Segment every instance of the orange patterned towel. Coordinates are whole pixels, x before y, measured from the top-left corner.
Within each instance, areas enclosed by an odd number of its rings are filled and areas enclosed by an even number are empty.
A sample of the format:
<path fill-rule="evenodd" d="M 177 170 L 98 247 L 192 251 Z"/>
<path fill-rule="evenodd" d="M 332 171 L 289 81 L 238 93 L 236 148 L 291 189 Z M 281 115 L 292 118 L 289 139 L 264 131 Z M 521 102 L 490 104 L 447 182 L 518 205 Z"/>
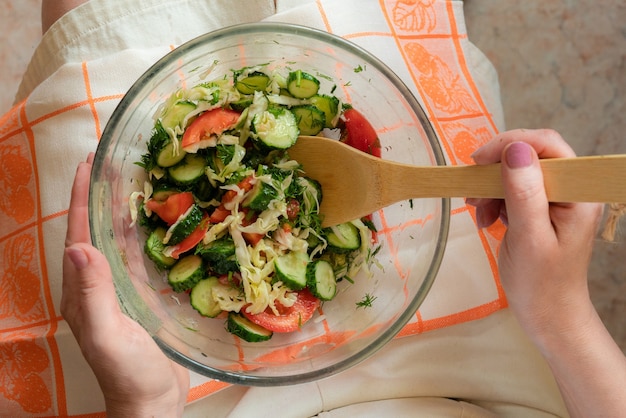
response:
<path fill-rule="evenodd" d="M 23 100 L 0 120 L 0 258 L 0 411 L 9 416 L 85 416 L 103 413 L 102 396 L 67 326 L 59 314 L 62 251 L 71 184 L 77 163 L 93 150 L 112 111 L 129 86 L 149 66 L 173 46 L 221 25 L 264 19 L 302 24 L 327 30 L 355 42 L 378 56 L 404 80 L 425 108 L 451 165 L 471 163 L 471 153 L 501 130 L 497 80 L 490 66 L 468 41 L 460 1 L 428 0 L 327 0 L 292 2 L 296 6 L 269 17 L 267 1 L 258 0 L 257 11 L 225 10 L 233 4 L 228 1 L 217 2 L 163 1 L 160 7 L 147 7 L 145 2 L 95 1 L 65 16 L 42 40 L 22 87 Z M 460 199 L 454 199 L 448 248 L 438 277 L 423 306 L 398 337 L 405 337 L 486 317 L 507 306 L 496 268 L 496 250 L 505 230 L 500 224 L 481 231 L 476 227 L 473 210 Z M 227 385 L 195 376 L 189 398 L 190 402 L 206 396 Z M 217 3 L 224 5 L 223 17 L 214 11 Z M 143 34 L 134 30 L 139 27 L 152 29 Z"/>

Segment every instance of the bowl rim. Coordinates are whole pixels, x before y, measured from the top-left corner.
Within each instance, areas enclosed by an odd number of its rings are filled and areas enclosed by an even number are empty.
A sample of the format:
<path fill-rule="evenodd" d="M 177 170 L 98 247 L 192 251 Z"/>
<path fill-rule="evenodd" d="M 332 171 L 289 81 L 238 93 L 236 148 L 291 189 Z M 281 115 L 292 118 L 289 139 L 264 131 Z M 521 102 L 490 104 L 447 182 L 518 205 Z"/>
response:
<path fill-rule="evenodd" d="M 184 56 L 188 51 L 202 46 L 205 42 L 230 36 L 260 33 L 278 33 L 314 37 L 322 41 L 349 51 L 367 60 L 368 65 L 372 65 L 390 81 L 403 95 L 405 99 L 415 113 L 425 133 L 436 163 L 440 165 L 446 165 L 446 160 L 438 138 L 422 106 L 404 82 L 381 60 L 360 46 L 337 35 L 313 28 L 296 24 L 277 22 L 256 22 L 228 26 L 198 36 L 173 49 L 155 62 L 132 84 L 115 108 L 104 128 L 95 154 L 89 190 L 89 223 L 92 242 L 102 251 L 97 230 L 100 225 L 95 216 L 98 206 L 98 196 L 93 192 L 94 176 L 104 166 L 106 150 L 112 141 L 112 133 L 120 122 L 126 109 L 131 105 L 138 92 L 151 80 L 158 76 L 161 69 Z M 156 335 L 151 335 L 157 344 L 168 357 L 192 371 L 205 376 L 228 383 L 255 386 L 277 386 L 304 383 L 327 377 L 352 367 L 368 358 L 393 339 L 411 319 L 428 294 L 438 272 L 444 255 L 449 231 L 451 203 L 449 198 L 441 198 L 441 221 L 439 227 L 438 240 L 423 283 L 405 311 L 378 337 L 369 343 L 361 350 L 332 365 L 299 374 L 262 376 L 229 371 L 205 365 L 175 350 Z M 119 303 L 124 313 L 128 313 L 126 302 L 120 292 L 116 291 Z"/>

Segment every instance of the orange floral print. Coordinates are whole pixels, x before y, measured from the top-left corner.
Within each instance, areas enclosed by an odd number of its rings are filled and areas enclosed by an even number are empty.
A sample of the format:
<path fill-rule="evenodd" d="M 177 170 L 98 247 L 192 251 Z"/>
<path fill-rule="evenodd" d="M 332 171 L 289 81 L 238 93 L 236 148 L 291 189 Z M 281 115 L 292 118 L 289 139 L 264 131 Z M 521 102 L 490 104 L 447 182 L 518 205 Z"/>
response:
<path fill-rule="evenodd" d="M 32 264 L 35 254 L 35 238 L 31 235 L 23 235 L 8 242 L 4 249 L 1 274 L 0 299 L 0 319 L 7 318 L 13 318 L 25 322 L 31 322 L 42 319 L 44 315 L 44 310 L 41 301 L 41 286 L 39 275 L 32 271 Z"/>
<path fill-rule="evenodd" d="M 410 61 L 420 73 L 418 81 L 424 92 L 433 101 L 433 105 L 438 109 L 449 114 L 458 115 L 464 113 L 471 113 L 479 111 L 472 97 L 460 81 L 460 76 L 449 68 L 449 67 L 441 58 L 431 54 L 421 45 L 415 42 L 406 43 L 405 50 Z"/>
<path fill-rule="evenodd" d="M 471 128 L 462 123 L 451 123 L 444 126 L 444 131 L 449 142 L 452 146 L 455 157 L 464 164 L 472 164 L 473 162 L 471 155 L 476 149 L 485 144 L 491 139 L 492 135 L 486 127 Z"/>
<path fill-rule="evenodd" d="M 423 31 L 430 32 L 436 27 L 436 15 L 434 7 L 435 0 L 399 0 L 393 8 L 392 13 L 394 22 L 400 30 L 415 32 Z"/>
<path fill-rule="evenodd" d="M 52 398 L 50 392 L 41 374 L 49 368 L 50 361 L 45 350 L 35 343 L 32 336 L 26 335 L 9 337 L 10 342 L 0 343 L 0 392 L 9 400 L 17 402 L 26 413 L 41 413 L 49 411 L 52 405 Z"/>
<path fill-rule="evenodd" d="M 34 199 L 31 192 L 28 187 L 32 177 L 32 166 L 30 161 L 22 155 L 18 146 L 5 145 L 0 147 L 0 166 L 2 169 L 0 172 L 0 191 L 0 211 L 6 215 L 14 219 L 18 224 L 22 224 L 29 220 L 33 217 L 35 209 Z"/>
<path fill-rule="evenodd" d="M 20 107 L 21 106 L 17 105 L 8 112 L 1 117 L 0 118 L 0 140 L 2 140 L 5 135 L 11 132 L 15 131 L 20 128 L 19 121 L 19 115 Z"/>

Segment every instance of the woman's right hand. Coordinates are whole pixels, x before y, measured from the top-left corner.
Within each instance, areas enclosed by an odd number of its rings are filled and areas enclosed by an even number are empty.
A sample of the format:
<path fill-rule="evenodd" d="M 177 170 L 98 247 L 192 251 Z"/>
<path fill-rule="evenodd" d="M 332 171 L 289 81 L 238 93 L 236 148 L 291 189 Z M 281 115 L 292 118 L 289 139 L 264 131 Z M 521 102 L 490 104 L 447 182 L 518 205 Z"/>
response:
<path fill-rule="evenodd" d="M 511 307 L 528 333 L 533 337 L 554 331 L 553 327 L 578 326 L 569 319 L 579 316 L 585 310 L 592 310 L 587 285 L 587 272 L 597 227 L 602 210 L 601 204 L 592 203 L 548 203 L 544 189 L 543 176 L 539 163 L 539 158 L 574 157 L 575 153 L 557 132 L 547 130 L 518 130 L 503 133 L 474 153 L 473 158 L 478 165 L 502 161 L 502 176 L 505 193 L 505 200 L 481 200 L 468 202 L 477 204 L 477 217 L 484 226 L 493 222 L 500 216 L 508 227 L 499 253 L 499 264 L 501 279 Z"/>
<path fill-rule="evenodd" d="M 602 323 L 590 299 L 587 283 L 587 272 L 597 227 L 602 210 L 601 204 L 592 203 L 549 203 L 546 196 L 539 158 L 570 157 L 575 154 L 560 135 L 550 130 L 518 130 L 503 133 L 472 155 L 478 165 L 502 161 L 502 179 L 505 192 L 505 200 L 469 199 L 468 203 L 476 205 L 478 224 L 485 227 L 500 217 L 508 226 L 499 253 L 500 278 L 510 305 L 521 325 L 544 356 L 553 373 L 571 417 L 586 417 L 595 416 L 620 417 L 626 408 L 626 358 Z"/>

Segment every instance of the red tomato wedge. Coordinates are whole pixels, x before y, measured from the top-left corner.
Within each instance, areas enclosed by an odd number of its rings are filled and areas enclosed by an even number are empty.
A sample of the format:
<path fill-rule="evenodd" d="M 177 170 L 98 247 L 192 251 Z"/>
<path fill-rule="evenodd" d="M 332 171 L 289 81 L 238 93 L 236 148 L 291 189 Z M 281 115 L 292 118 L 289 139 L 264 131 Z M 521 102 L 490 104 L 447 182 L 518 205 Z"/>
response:
<path fill-rule="evenodd" d="M 290 307 L 277 306 L 280 315 L 275 315 L 269 307 L 263 312 L 256 314 L 251 314 L 246 312 L 245 308 L 241 310 L 243 315 L 252 322 L 268 330 L 279 333 L 284 333 L 296 331 L 306 322 L 312 317 L 315 311 L 320 306 L 320 301 L 306 289 L 296 292 L 298 300 Z"/>
<path fill-rule="evenodd" d="M 194 120 L 184 132 L 181 145 L 184 150 L 209 137 L 213 134 L 220 134 L 226 130 L 232 128 L 237 122 L 241 114 L 233 110 L 218 108 L 206 112 L 202 114 Z"/>
<path fill-rule="evenodd" d="M 194 198 L 192 192 L 182 192 L 180 193 L 173 194 L 163 201 L 159 201 L 152 199 L 148 200 L 145 204 L 148 209 L 154 212 L 165 222 L 169 225 L 174 224 L 180 216 L 186 212 L 194 203 Z"/>
<path fill-rule="evenodd" d="M 222 222 L 226 219 L 227 216 L 231 214 L 231 211 L 225 208 L 223 204 L 221 204 L 221 205 L 214 209 L 209 218 L 210 222 L 214 224 Z"/>
<path fill-rule="evenodd" d="M 346 144 L 374 156 L 381 157 L 381 148 L 377 133 L 369 122 L 361 113 L 351 107 L 345 111 L 343 115 L 346 131 L 343 140 Z"/>
<path fill-rule="evenodd" d="M 242 235 L 246 242 L 252 246 L 256 246 L 261 239 L 266 235 L 261 233 L 247 232 L 243 232 Z M 244 218 L 242 221 L 242 226 L 247 226 L 253 224 L 257 218 L 257 214 L 245 208 L 242 212 L 244 213 Z"/>
<path fill-rule="evenodd" d="M 178 259 L 180 255 L 194 248 L 205 236 L 209 228 L 210 224 L 209 220 L 209 216 L 205 213 L 202 220 L 198 226 L 182 241 L 178 244 L 174 246 L 174 249 L 171 254 L 172 258 Z"/>

